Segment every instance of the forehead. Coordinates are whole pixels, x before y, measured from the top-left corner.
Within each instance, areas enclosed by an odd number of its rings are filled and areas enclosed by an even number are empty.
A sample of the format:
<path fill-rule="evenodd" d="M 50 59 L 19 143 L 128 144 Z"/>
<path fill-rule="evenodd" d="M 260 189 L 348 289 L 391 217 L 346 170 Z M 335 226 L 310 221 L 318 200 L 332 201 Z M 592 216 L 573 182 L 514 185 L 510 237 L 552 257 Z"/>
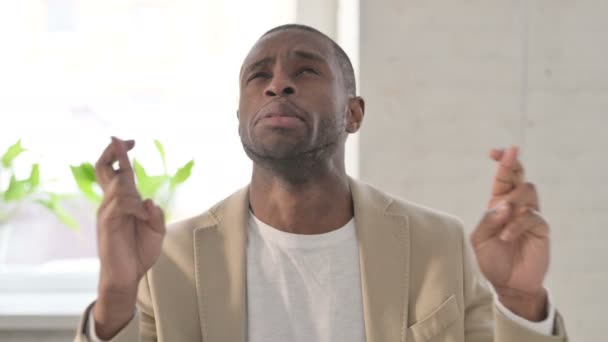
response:
<path fill-rule="evenodd" d="M 257 41 L 248 54 L 243 64 L 243 67 L 265 57 L 275 57 L 279 55 L 288 55 L 293 51 L 303 51 L 315 53 L 319 55 L 325 59 L 327 63 L 333 64 L 333 48 L 328 39 L 316 33 L 298 29 L 288 29 L 268 34 Z"/>

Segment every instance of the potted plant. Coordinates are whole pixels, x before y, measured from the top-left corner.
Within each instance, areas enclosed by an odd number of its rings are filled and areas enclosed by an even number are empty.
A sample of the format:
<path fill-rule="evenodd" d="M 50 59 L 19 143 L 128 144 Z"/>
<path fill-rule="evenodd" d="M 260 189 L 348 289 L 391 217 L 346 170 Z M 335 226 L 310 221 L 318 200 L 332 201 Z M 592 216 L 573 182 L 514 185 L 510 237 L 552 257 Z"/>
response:
<path fill-rule="evenodd" d="M 15 162 L 20 155 L 26 151 L 22 146 L 20 139 L 5 151 L 0 160 L 0 266 L 5 265 L 9 244 L 9 239 L 13 229 L 11 221 L 27 203 L 37 203 L 47 208 L 62 222 L 68 227 L 77 231 L 78 228 L 76 220 L 66 211 L 62 205 L 62 196 L 56 193 L 44 191 L 40 176 L 40 168 L 38 163 L 32 164 L 27 178 L 18 178 L 15 169 Z"/>
<path fill-rule="evenodd" d="M 165 219 L 169 220 L 171 215 L 170 208 L 177 187 L 188 179 L 191 175 L 192 169 L 195 161 L 191 160 L 179 168 L 171 174 L 167 166 L 164 146 L 157 140 L 153 140 L 162 163 L 163 173 L 155 175 L 150 175 L 138 160 L 134 159 L 132 164 L 135 176 L 137 188 L 142 198 L 154 200 L 165 212 Z M 83 195 L 97 206 L 100 204 L 102 198 L 99 186 L 96 178 L 93 164 L 89 162 L 84 162 L 77 166 L 71 166 L 72 174 L 77 185 Z"/>

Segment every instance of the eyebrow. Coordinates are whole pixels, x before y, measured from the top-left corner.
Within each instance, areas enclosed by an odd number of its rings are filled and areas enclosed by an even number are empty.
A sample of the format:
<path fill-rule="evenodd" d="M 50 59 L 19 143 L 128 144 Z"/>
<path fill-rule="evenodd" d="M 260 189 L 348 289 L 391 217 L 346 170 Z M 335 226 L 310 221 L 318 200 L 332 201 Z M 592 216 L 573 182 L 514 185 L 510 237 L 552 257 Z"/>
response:
<path fill-rule="evenodd" d="M 299 58 L 309 60 L 315 61 L 322 62 L 326 63 L 326 60 L 321 56 L 315 53 L 307 51 L 301 50 L 296 50 L 291 53 Z M 251 64 L 244 68 L 242 75 L 243 75 L 263 66 L 274 63 L 276 58 L 269 57 L 265 57 Z"/>
<path fill-rule="evenodd" d="M 243 75 L 253 70 L 265 65 L 274 63 L 275 59 L 271 57 L 265 57 L 247 66 L 242 73 Z"/>
<path fill-rule="evenodd" d="M 311 60 L 315 61 L 326 62 L 324 58 L 321 56 L 315 53 L 307 51 L 300 50 L 296 50 L 292 53 L 296 56 L 303 59 Z"/>

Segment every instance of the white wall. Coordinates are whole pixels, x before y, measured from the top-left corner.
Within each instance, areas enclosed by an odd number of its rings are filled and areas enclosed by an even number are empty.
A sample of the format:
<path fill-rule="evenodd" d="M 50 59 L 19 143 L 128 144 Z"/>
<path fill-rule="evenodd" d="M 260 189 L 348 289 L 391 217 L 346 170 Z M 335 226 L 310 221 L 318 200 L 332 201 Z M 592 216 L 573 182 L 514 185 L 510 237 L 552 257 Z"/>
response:
<path fill-rule="evenodd" d="M 608 37 L 608 2 L 601 0 L 559 1 L 555 0 L 515 1 L 449 0 L 439 1 L 361 0 L 360 55 L 361 92 L 367 101 L 366 117 L 360 138 L 360 177 L 398 196 L 459 215 L 471 230 L 485 207 L 495 166 L 486 156 L 490 146 L 521 145 L 528 178 L 538 185 L 543 212 L 552 224 L 553 256 L 547 285 L 565 318 L 572 341 L 601 341 L 605 335 L 603 324 L 608 323 L 604 310 L 608 303 L 605 291 L 608 286 L 608 193 L 608 161 L 605 157 L 608 144 Z"/>

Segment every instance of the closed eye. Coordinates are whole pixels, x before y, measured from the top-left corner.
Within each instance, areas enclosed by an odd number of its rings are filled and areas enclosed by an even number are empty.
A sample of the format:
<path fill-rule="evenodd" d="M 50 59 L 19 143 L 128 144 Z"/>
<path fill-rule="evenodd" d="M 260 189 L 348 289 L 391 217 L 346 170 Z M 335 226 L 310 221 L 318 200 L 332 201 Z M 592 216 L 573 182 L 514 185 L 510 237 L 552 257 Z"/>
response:
<path fill-rule="evenodd" d="M 311 73 L 317 75 L 319 75 L 319 73 L 316 69 L 309 67 L 305 67 L 300 69 L 299 69 L 297 73 L 299 75 L 306 73 Z"/>
<path fill-rule="evenodd" d="M 248 83 L 253 80 L 257 78 L 262 78 L 266 79 L 271 77 L 271 75 L 269 73 L 265 72 L 257 72 L 253 74 L 247 79 L 247 83 Z"/>

